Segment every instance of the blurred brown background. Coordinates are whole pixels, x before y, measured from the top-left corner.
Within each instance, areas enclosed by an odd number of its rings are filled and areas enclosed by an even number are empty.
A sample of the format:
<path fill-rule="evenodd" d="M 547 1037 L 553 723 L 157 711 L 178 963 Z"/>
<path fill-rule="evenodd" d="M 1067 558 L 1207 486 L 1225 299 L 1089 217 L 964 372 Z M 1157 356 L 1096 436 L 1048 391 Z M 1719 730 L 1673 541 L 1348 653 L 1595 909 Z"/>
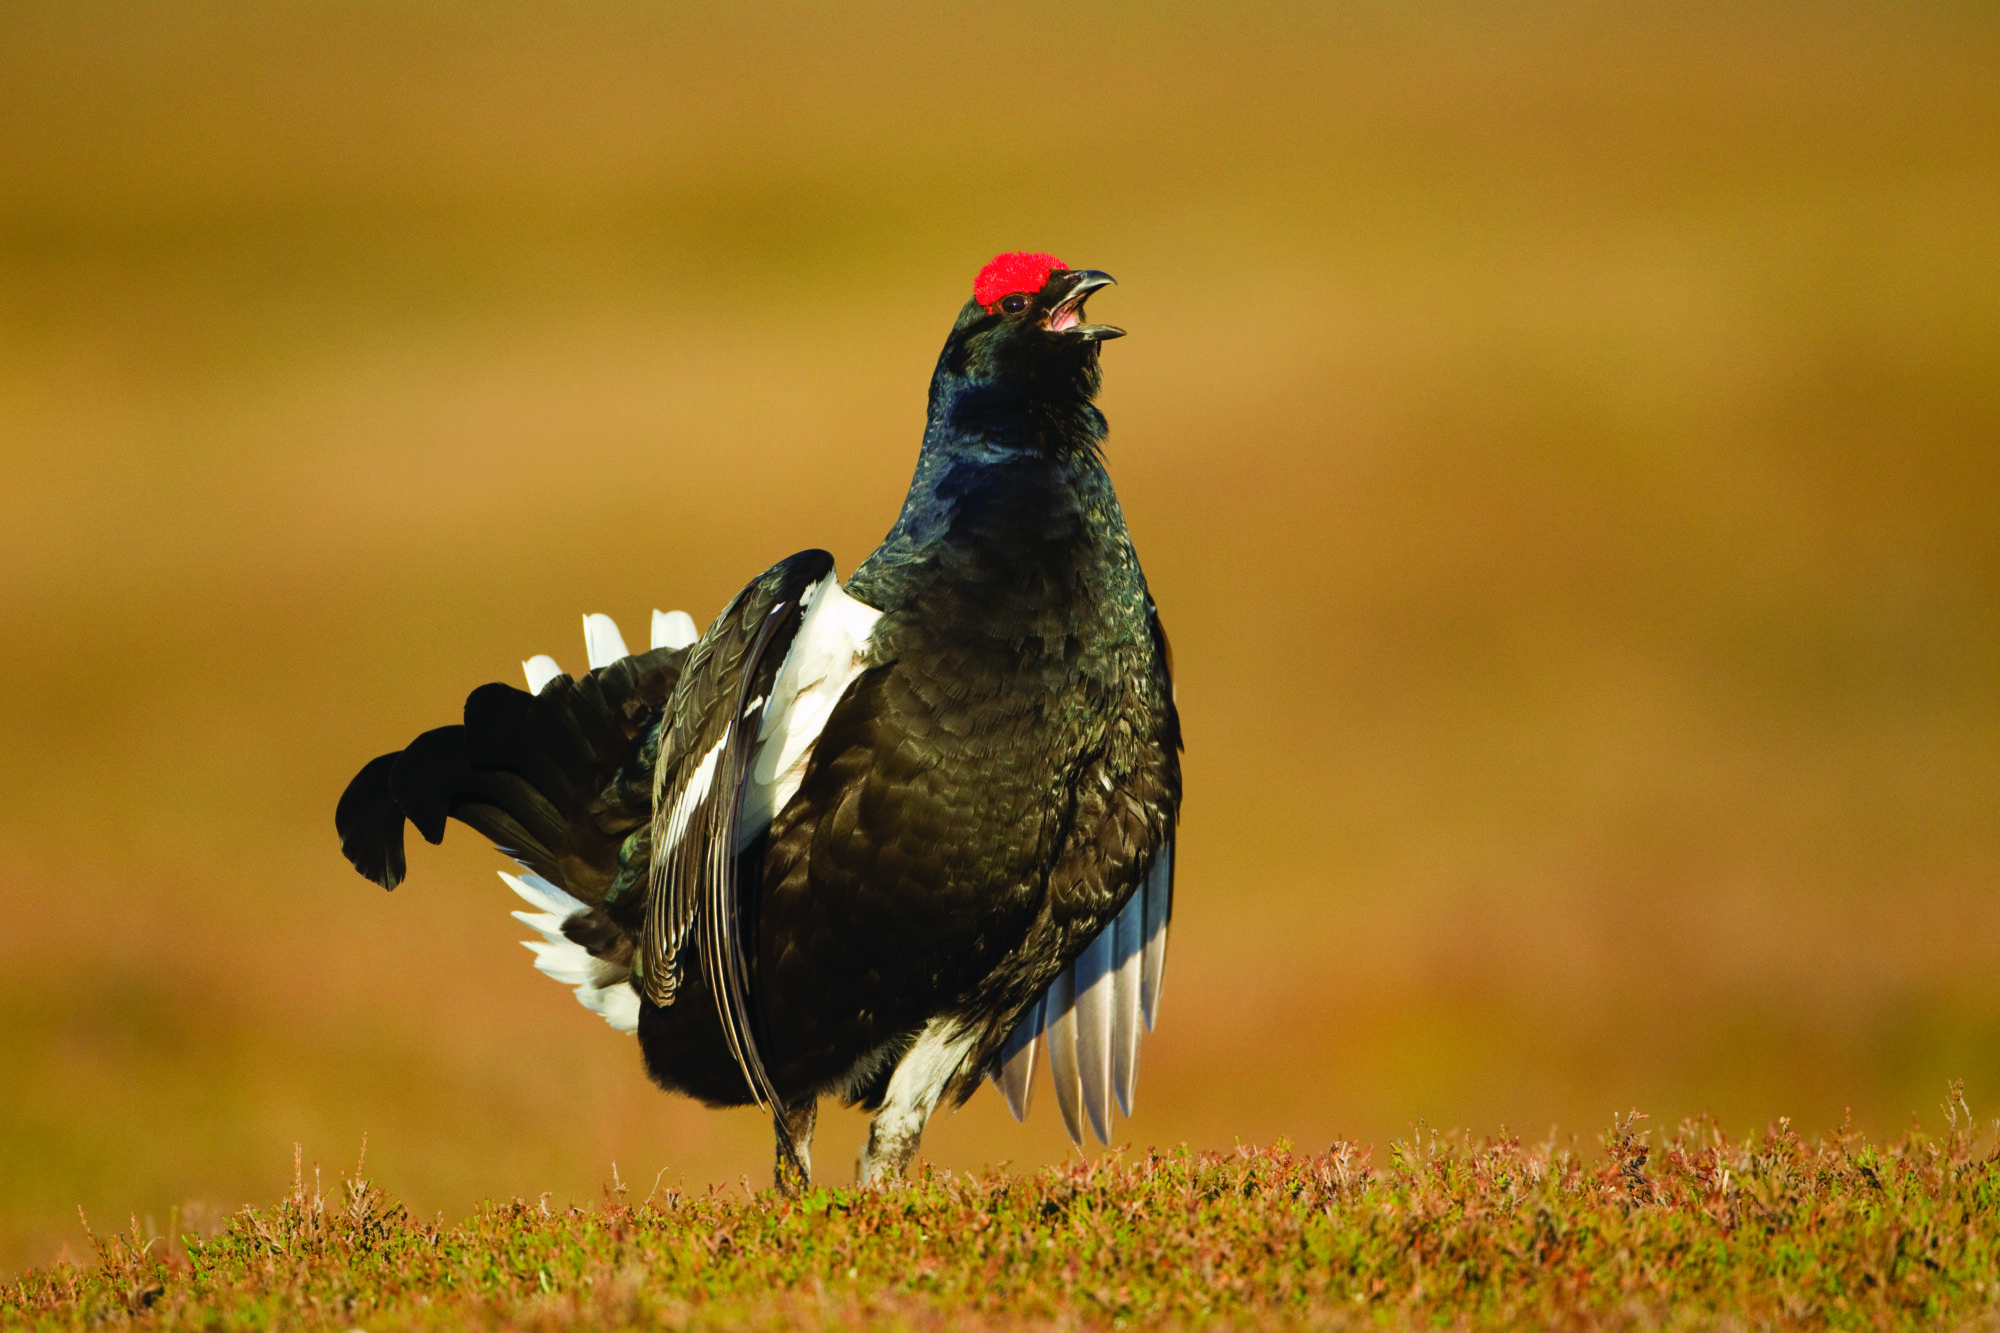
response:
<path fill-rule="evenodd" d="M 1898 1130 L 1962 1074 L 1975 1110 L 2000 1111 L 2000 21 L 1991 5 L 1542 5 L 779 7 L 740 19 L 615 3 L 539 6 L 21 4 L 0 14 L 0 612 L 11 679 L 0 708 L 0 1265 L 42 1262 L 93 1223 L 275 1198 L 296 1140 L 332 1170 L 369 1139 L 372 1172 L 420 1212 L 517 1195 L 591 1201 L 605 1181 L 765 1181 L 770 1138 L 755 1113 L 709 1113 L 649 1089 L 633 1049 L 531 968 L 492 854 L 460 828 L 389 898 L 346 869 L 330 827 L 334 798 L 359 762 L 451 717 L 465 692 L 539 650 L 580 665 L 579 612 L 613 612 L 636 640 L 653 605 L 709 616 L 754 571 L 811 544 L 853 566 L 891 522 L 915 454 L 930 363 L 978 265 L 1000 248 L 1046 248 L 1122 279 L 1095 307 L 1134 335 L 1107 350 L 1112 468 L 1175 642 L 1189 743 L 1180 906 L 1160 1032 L 1147 1044 L 1134 1144 L 1393 1138 L 1412 1124 L 1591 1135 L 1631 1105 L 1654 1114 Z M 1067 1151 L 1048 1094 L 1024 1128 L 987 1092 L 928 1136 L 933 1162 L 1033 1166 Z M 844 1113 L 824 1130 L 823 1169 L 845 1180 L 862 1122 Z"/>

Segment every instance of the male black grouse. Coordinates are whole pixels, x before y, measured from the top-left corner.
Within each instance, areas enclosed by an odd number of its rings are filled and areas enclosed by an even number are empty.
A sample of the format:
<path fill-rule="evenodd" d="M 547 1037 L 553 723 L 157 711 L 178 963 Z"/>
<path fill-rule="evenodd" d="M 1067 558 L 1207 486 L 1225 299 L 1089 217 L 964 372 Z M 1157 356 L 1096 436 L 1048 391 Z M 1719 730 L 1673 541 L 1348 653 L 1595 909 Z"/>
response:
<path fill-rule="evenodd" d="M 781 1187 L 806 1181 L 818 1097 L 832 1095 L 875 1111 L 859 1171 L 863 1184 L 900 1176 L 941 1098 L 961 1104 L 989 1074 L 1021 1117 L 1044 1034 L 1063 1118 L 1078 1144 L 1084 1119 L 1106 1140 L 1113 1096 L 1129 1116 L 1140 1028 L 1155 1021 L 1172 889 L 1180 742 L 1167 643 L 1102 459 L 1099 346 L 1123 330 L 1083 320 L 1084 299 L 1113 279 L 1039 254 L 1005 254 L 983 269 L 944 346 L 931 383 L 927 426 L 911 489 L 888 537 L 842 586 L 825 551 L 797 553 L 750 582 L 697 639 L 688 616 L 655 614 L 651 651 L 631 655 L 608 617 L 585 617 L 589 672 L 571 679 L 544 656 L 526 663 L 530 692 L 490 683 L 468 697 L 463 718 L 363 767 L 335 813 L 343 851 L 360 873 L 392 890 L 404 876 L 403 821 L 437 844 L 450 816 L 484 834 L 528 873 L 502 876 L 531 906 L 538 967 L 639 1043 L 654 1081 L 714 1105 L 760 1104 L 774 1115 Z"/>

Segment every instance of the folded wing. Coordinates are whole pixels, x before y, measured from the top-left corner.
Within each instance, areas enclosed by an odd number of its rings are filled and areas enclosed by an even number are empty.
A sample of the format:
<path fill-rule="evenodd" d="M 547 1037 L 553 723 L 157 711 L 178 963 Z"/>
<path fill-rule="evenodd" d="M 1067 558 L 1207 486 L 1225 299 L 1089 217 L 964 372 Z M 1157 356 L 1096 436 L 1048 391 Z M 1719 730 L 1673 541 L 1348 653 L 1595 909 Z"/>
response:
<path fill-rule="evenodd" d="M 1110 1142 L 1112 1102 L 1129 1118 L 1134 1104 L 1140 1036 L 1154 1027 L 1157 1016 L 1173 890 L 1173 842 L 1166 842 L 1145 877 L 1118 913 L 1025 1011 L 1001 1049 L 990 1074 L 1017 1119 L 1026 1118 L 1038 1050 L 1046 1044 L 1058 1103 L 1071 1140 L 1083 1145 L 1085 1119 L 1100 1142 Z"/>

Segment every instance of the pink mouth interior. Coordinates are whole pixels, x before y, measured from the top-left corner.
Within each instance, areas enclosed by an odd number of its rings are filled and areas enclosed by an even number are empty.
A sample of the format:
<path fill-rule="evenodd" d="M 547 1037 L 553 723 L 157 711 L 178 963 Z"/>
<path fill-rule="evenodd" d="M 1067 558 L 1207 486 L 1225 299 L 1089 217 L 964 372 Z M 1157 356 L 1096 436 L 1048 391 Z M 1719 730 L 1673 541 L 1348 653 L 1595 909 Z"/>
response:
<path fill-rule="evenodd" d="M 1076 304 L 1066 303 L 1050 313 L 1046 326 L 1050 331 L 1059 332 L 1075 327 L 1080 323 L 1080 314 Z"/>

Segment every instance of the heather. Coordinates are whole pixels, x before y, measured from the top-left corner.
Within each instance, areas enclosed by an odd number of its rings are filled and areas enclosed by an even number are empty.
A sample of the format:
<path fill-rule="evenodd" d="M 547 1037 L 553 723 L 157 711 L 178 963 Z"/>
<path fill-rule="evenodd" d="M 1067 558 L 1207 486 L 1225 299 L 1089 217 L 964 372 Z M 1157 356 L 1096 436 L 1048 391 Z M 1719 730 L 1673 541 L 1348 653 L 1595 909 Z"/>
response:
<path fill-rule="evenodd" d="M 598 1206 L 559 1208 L 542 1199 L 485 1205 L 456 1225 L 413 1216 L 357 1168 L 328 1185 L 318 1168 L 296 1168 L 291 1191 L 272 1207 L 243 1209 L 212 1234 L 93 1236 L 94 1259 L 30 1272 L 0 1297 L 10 1323 L 30 1328 L 531 1328 L 1190 1327 L 1921 1328 L 1989 1325 L 2000 1313 L 2000 1154 L 1954 1091 L 1942 1128 L 1878 1142 L 1850 1129 L 1809 1138 L 1784 1120 L 1744 1137 L 1696 1119 L 1659 1134 L 1631 1113 L 1591 1144 L 1417 1132 L 1379 1152 L 1342 1141 L 1317 1152 L 1289 1144 L 1218 1151 L 1125 1150 L 1024 1175 L 922 1169 L 900 1189 L 816 1189 L 797 1199 L 743 1188 L 635 1190 L 615 1177 Z"/>

